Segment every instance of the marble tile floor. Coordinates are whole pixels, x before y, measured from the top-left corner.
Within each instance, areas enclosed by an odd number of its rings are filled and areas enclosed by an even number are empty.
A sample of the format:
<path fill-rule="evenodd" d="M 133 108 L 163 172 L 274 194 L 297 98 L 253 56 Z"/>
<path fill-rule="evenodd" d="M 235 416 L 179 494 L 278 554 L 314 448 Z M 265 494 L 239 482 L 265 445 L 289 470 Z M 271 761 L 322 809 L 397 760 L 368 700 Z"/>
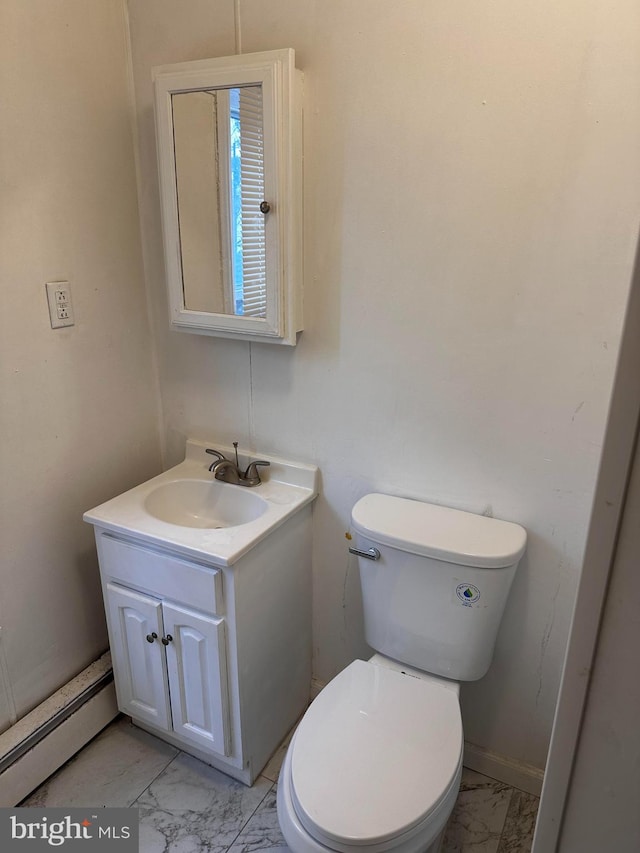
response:
<path fill-rule="evenodd" d="M 138 808 L 140 824 L 140 853 L 287 853 L 288 849 L 279 829 L 276 811 L 276 794 L 278 774 L 286 749 L 287 741 L 279 748 L 254 785 L 249 788 L 132 725 L 127 718 L 119 717 L 63 767 L 20 804 L 25 807 L 130 806 Z M 441 853 L 529 853 L 538 805 L 537 798 L 465 768 L 459 798 L 448 826 Z"/>

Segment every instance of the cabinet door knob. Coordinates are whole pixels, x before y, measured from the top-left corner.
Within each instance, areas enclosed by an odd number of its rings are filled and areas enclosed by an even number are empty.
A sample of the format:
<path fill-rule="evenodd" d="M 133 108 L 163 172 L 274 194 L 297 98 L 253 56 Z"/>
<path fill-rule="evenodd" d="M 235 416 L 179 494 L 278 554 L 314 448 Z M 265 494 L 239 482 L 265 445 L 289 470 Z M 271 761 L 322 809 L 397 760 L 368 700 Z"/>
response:
<path fill-rule="evenodd" d="M 259 208 L 262 213 L 266 215 L 270 211 L 271 207 L 269 202 L 263 200 L 260 204 Z"/>
<path fill-rule="evenodd" d="M 156 632 L 152 632 L 152 633 L 146 635 L 146 639 L 148 643 L 153 643 L 158 636 Z"/>
<path fill-rule="evenodd" d="M 171 641 L 172 643 L 173 638 L 171 634 L 167 634 L 166 637 L 162 637 L 161 643 L 162 642 L 166 647 Z"/>

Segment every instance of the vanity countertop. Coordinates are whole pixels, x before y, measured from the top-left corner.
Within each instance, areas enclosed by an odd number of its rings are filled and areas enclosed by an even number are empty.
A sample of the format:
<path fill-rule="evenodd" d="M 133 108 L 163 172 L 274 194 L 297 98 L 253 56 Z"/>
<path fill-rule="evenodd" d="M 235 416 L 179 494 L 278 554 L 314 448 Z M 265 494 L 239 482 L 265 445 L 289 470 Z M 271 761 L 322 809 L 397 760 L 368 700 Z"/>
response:
<path fill-rule="evenodd" d="M 318 493 L 318 470 L 316 466 L 284 460 L 273 456 L 251 453 L 239 449 L 238 453 L 244 464 L 254 459 L 265 459 L 271 466 L 259 469 L 262 481 L 258 486 L 246 487 L 217 482 L 208 470 L 214 458 L 206 453 L 206 447 L 214 447 L 224 453 L 227 458 L 233 458 L 233 449 L 224 445 L 212 444 L 189 439 L 186 446 L 186 456 L 183 462 L 148 481 L 86 512 L 83 517 L 85 521 L 99 527 L 155 546 L 165 547 L 181 554 L 229 567 L 294 514 L 314 500 Z M 265 504 L 259 516 L 243 523 L 219 527 L 183 525 L 162 520 L 148 511 L 148 497 L 170 483 L 185 483 L 197 483 L 197 489 L 208 483 L 230 497 L 231 501 L 242 500 L 242 495 L 233 492 L 251 493 L 251 497 L 261 499 Z"/>

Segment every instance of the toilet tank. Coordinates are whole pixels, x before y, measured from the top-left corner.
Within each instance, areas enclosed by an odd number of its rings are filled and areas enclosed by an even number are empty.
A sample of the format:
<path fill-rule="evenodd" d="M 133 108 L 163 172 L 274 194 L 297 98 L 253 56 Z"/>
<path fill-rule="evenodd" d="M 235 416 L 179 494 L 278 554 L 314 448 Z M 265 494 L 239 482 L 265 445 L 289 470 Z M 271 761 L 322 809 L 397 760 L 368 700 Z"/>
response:
<path fill-rule="evenodd" d="M 369 494 L 358 501 L 352 511 L 352 526 L 355 533 L 355 547 L 361 551 L 379 551 L 379 559 L 358 558 L 363 599 L 366 642 L 378 652 L 424 671 L 455 680 L 470 681 L 483 677 L 491 664 L 497 634 L 511 584 L 526 545 L 526 531 L 520 525 L 428 503 L 381 494 Z"/>

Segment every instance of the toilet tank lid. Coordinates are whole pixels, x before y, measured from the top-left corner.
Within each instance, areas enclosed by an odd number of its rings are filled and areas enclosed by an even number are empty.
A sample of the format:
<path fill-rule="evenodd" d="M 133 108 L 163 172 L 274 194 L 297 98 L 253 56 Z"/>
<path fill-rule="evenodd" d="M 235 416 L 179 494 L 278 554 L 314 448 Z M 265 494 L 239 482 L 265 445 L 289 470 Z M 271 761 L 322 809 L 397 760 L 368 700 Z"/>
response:
<path fill-rule="evenodd" d="M 526 530 L 518 524 L 410 499 L 375 493 L 362 497 L 352 509 L 352 522 L 354 529 L 374 542 L 408 552 L 466 566 L 484 568 L 499 568 L 511 566 L 518 562 L 526 548 Z"/>

